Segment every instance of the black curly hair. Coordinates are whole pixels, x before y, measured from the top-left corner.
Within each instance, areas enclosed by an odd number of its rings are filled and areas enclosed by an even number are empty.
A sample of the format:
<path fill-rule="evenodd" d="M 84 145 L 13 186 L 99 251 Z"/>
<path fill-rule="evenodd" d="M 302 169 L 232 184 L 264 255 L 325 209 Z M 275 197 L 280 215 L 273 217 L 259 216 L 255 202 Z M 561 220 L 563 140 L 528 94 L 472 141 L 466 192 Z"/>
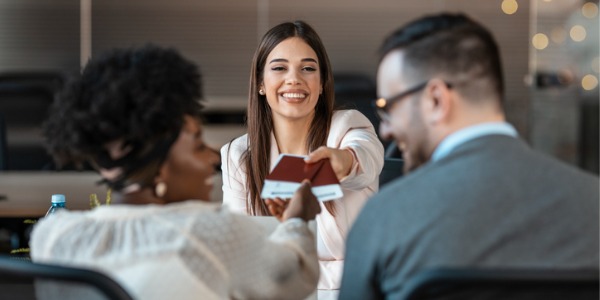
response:
<path fill-rule="evenodd" d="M 122 168 L 121 176 L 116 180 L 104 181 L 116 191 L 134 182 L 144 186 L 153 185 L 152 180 L 166 156 L 171 145 L 177 138 L 184 122 L 184 115 L 201 118 L 202 100 L 201 76 L 198 67 L 193 63 L 183 58 L 176 50 L 149 45 L 140 48 L 114 49 L 89 61 L 81 74 L 70 79 L 64 89 L 58 94 L 52 107 L 48 119 L 43 126 L 43 133 L 46 140 L 47 149 L 59 166 L 69 163 L 81 165 L 87 162 L 96 168 L 111 169 L 117 167 Z M 122 141 L 123 149 L 130 149 L 124 157 L 113 160 L 104 146 L 113 141 Z"/>

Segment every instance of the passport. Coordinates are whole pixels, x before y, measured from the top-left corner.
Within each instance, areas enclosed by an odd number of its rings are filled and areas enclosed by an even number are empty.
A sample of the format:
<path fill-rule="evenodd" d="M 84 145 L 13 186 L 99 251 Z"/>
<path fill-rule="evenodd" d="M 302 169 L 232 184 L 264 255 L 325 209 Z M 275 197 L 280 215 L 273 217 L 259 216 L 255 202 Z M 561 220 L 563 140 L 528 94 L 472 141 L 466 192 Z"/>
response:
<path fill-rule="evenodd" d="M 261 194 L 261 198 L 265 199 L 270 198 L 291 198 L 304 179 L 310 179 L 313 193 L 319 201 L 326 201 L 341 198 L 343 194 L 340 184 L 331 166 L 329 159 L 323 159 L 317 162 L 309 164 L 304 161 L 305 156 L 300 156 L 285 154 L 280 155 L 271 173 L 266 177 Z"/>

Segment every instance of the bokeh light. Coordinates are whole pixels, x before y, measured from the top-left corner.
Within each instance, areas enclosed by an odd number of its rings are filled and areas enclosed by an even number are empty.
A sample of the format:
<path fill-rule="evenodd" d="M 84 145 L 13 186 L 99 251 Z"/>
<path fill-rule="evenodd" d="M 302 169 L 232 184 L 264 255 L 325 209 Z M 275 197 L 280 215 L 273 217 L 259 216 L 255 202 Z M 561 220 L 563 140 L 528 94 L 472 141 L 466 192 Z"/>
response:
<path fill-rule="evenodd" d="M 588 2 L 583 5 L 581 10 L 584 17 L 591 19 L 595 18 L 598 14 L 598 7 L 595 3 L 591 2 Z"/>
<path fill-rule="evenodd" d="M 598 85 L 598 81 L 597 77 L 591 74 L 590 74 L 583 76 L 581 83 L 582 88 L 588 91 L 595 89 Z"/>
<path fill-rule="evenodd" d="M 586 30 L 583 26 L 579 25 L 576 25 L 572 27 L 570 31 L 570 36 L 573 41 L 580 42 L 584 40 L 585 40 L 587 34 Z"/>
<path fill-rule="evenodd" d="M 534 35 L 532 39 L 532 43 L 535 48 L 539 50 L 541 50 L 545 49 L 548 45 L 548 38 L 545 34 L 541 33 L 538 33 Z"/>
<path fill-rule="evenodd" d="M 518 4 L 516 0 L 503 0 L 502 4 L 501 5 L 502 11 L 506 14 L 510 15 L 516 13 L 516 12 L 518 9 Z"/>

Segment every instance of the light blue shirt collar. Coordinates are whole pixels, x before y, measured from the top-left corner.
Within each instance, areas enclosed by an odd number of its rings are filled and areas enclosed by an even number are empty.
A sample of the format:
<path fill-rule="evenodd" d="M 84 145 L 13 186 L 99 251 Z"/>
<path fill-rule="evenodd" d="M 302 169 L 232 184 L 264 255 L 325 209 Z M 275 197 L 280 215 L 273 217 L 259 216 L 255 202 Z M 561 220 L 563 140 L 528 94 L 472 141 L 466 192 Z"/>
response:
<path fill-rule="evenodd" d="M 505 135 L 517 138 L 518 134 L 514 127 L 508 123 L 504 122 L 490 122 L 488 123 L 484 123 L 468 127 L 451 134 L 444 139 L 438 146 L 433 153 L 431 159 L 432 161 L 436 161 L 446 156 L 454 149 L 458 146 L 466 142 L 482 136 L 491 135 Z"/>

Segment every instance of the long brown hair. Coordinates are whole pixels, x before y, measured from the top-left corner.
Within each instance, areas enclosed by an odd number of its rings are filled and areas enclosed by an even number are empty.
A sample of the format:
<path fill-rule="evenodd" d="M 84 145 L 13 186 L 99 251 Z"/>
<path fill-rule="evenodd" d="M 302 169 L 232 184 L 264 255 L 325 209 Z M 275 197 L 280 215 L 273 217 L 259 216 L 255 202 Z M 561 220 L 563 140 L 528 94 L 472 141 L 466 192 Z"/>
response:
<path fill-rule="evenodd" d="M 332 70 L 328 56 L 321 40 L 313 28 L 303 21 L 281 23 L 269 30 L 263 37 L 256 51 L 252 62 L 249 89 L 249 98 L 247 110 L 248 147 L 241 157 L 247 171 L 247 212 L 252 215 L 270 215 L 266 206 L 260 196 L 264 181 L 270 169 L 270 156 L 271 142 L 270 138 L 273 126 L 271 110 L 266 100 L 266 96 L 259 95 L 258 91 L 263 79 L 263 74 L 267 57 L 274 48 L 281 42 L 292 37 L 302 38 L 317 54 L 323 91 L 319 98 L 315 108 L 315 114 L 309 129 L 307 144 L 310 152 L 326 144 L 327 137 L 330 127 L 334 104 L 334 91 Z M 328 202 L 324 205 L 330 213 L 334 215 L 334 202 Z"/>

